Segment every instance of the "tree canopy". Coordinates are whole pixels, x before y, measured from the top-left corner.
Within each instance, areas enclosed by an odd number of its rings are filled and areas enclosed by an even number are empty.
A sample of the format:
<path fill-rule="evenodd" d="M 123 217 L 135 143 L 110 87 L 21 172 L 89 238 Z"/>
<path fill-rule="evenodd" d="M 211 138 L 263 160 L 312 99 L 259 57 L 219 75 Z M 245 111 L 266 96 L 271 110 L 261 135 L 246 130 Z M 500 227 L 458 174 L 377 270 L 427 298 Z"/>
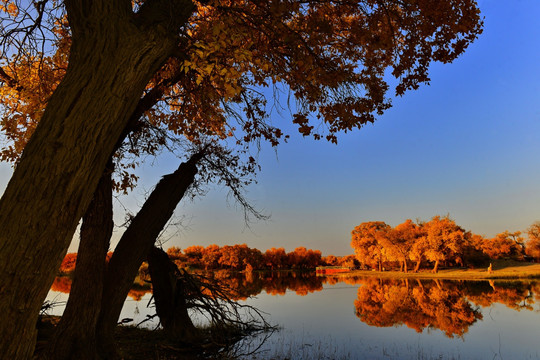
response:
<path fill-rule="evenodd" d="M 87 209 L 104 169 L 121 144 L 126 144 L 137 157 L 139 141 L 151 128 L 181 135 L 195 142 L 202 136 L 232 139 L 240 144 L 265 139 L 276 145 L 284 138 L 283 131 L 272 123 L 267 115 L 272 106 L 258 88 L 276 84 L 285 88 L 296 105 L 291 108 L 291 118 L 302 134 L 335 142 L 339 132 L 352 130 L 370 122 L 390 106 L 386 74 L 397 78 L 395 92 L 399 95 L 429 81 L 428 70 L 432 61 L 450 62 L 462 53 L 481 31 L 482 23 L 476 3 L 472 0 L 428 1 L 302 1 L 288 0 L 262 1 L 224 0 L 193 2 L 186 0 L 107 1 L 97 0 L 90 3 L 78 0 L 28 2 L 20 0 L 2 0 L 0 8 L 0 66 L 2 117 L 0 125 L 8 142 L 1 155 L 3 159 L 19 162 L 0 202 L 0 275 L 3 283 L 0 310 L 14 322 L 0 326 L 0 352 L 11 358 L 28 358 L 33 348 L 36 316 L 80 219 Z M 145 151 L 153 151 L 162 144 L 154 136 Z"/>
<path fill-rule="evenodd" d="M 487 266 L 489 260 L 506 259 L 521 261 L 525 259 L 525 253 L 537 262 L 539 258 L 538 246 L 539 222 L 532 224 L 527 231 L 528 235 L 528 242 L 524 240 L 520 231 L 511 232 L 506 230 L 492 238 L 487 237 L 467 231 L 457 224 L 448 216 L 435 216 L 429 221 L 420 221 L 416 223 L 409 219 L 404 222 L 393 227 L 381 221 L 373 222 L 365 222 L 355 227 L 351 233 L 351 245 L 359 262 L 364 266 L 380 269 L 384 266 L 395 267 L 395 263 L 399 263 L 401 270 L 407 271 L 409 262 L 416 262 L 415 272 L 418 271 L 423 262 L 433 264 L 433 271 L 436 272 L 440 263 L 450 266 Z"/>
<path fill-rule="evenodd" d="M 197 7 L 188 21 L 180 27 L 178 44 L 167 61 L 147 85 L 138 105 L 152 125 L 194 138 L 207 134 L 225 137 L 241 133 L 235 138 L 245 140 L 263 137 L 275 145 L 283 136 L 282 130 L 272 125 L 267 118 L 267 100 L 259 89 L 277 84 L 283 84 L 297 104 L 292 110 L 292 118 L 301 133 L 336 142 L 338 133 L 360 127 L 390 107 L 388 73 L 397 79 L 394 91 L 398 96 L 429 81 L 428 67 L 432 61 L 450 62 L 462 53 L 481 31 L 482 24 L 475 1 L 454 0 L 435 4 L 431 2 L 363 1 L 329 1 L 305 2 L 289 1 L 213 1 L 196 3 Z M 17 159 L 40 119 L 46 103 L 67 71 L 73 27 L 69 20 L 77 16 L 45 0 L 38 9 L 24 8 L 18 1 L 6 1 L 4 8 L 3 49 L 1 79 L 3 83 L 0 99 L 5 110 L 2 117 L 2 127 L 11 144 L 2 150 L 2 159 L 12 161 Z M 139 17 L 154 1 L 136 3 L 133 10 Z M 31 16 L 42 17 L 36 28 L 20 26 L 21 21 L 29 22 Z M 235 125 L 227 121 L 236 113 L 239 124 Z M 52 39 L 39 37 L 39 31 L 47 33 Z M 44 54 L 45 44 L 52 48 Z M 29 44 L 19 42 L 34 40 Z M 17 56 L 7 57 L 11 52 Z"/>

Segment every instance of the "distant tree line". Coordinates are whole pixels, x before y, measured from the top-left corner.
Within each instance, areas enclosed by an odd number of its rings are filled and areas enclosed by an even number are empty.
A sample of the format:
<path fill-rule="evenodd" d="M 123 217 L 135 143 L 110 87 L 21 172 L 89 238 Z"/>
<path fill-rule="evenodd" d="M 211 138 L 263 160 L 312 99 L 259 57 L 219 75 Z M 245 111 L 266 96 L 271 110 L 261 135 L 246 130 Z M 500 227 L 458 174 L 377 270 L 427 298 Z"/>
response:
<path fill-rule="evenodd" d="M 352 267 L 359 265 L 353 255 L 339 257 L 332 255 L 323 257 L 320 250 L 307 249 L 304 247 L 298 247 L 290 252 L 286 252 L 284 248 L 272 248 L 263 252 L 255 248 L 250 248 L 245 244 L 220 247 L 214 244 L 206 247 L 198 246 L 190 246 L 182 250 L 176 247 L 169 248 L 167 252 L 170 258 L 180 267 L 189 267 L 197 269 L 212 270 L 223 269 L 252 271 L 256 269 L 263 270 L 284 270 L 288 269 L 299 270 L 307 270 L 314 269 L 318 266 L 330 265 L 347 266 Z"/>
<path fill-rule="evenodd" d="M 492 238 L 488 238 L 465 230 L 448 217 L 436 216 L 426 222 L 408 220 L 394 227 L 380 221 L 362 223 L 353 229 L 351 245 L 355 254 L 346 256 L 322 255 L 321 251 L 298 247 L 289 253 L 282 247 L 269 249 L 264 251 L 241 244 L 220 246 L 213 244 L 206 247 L 196 245 L 184 248 L 171 247 L 166 252 L 179 268 L 187 268 L 205 270 L 230 270 L 241 271 L 264 270 L 310 270 L 320 266 L 338 266 L 380 270 L 398 268 L 402 271 L 408 272 L 412 267 L 415 272 L 422 267 L 430 266 L 436 272 L 441 264 L 447 267 L 454 266 L 478 266 L 483 265 L 494 259 L 531 260 L 540 262 L 540 221 L 533 224 L 526 231 L 528 241 L 520 231 L 513 232 L 505 231 Z M 60 273 L 68 274 L 74 271 L 77 257 L 77 253 L 68 253 L 61 264 Z M 147 264 L 143 264 L 141 269 L 144 273 Z M 107 261 L 112 255 L 111 251 L 107 255 Z"/>
<path fill-rule="evenodd" d="M 290 252 L 286 252 L 284 248 L 272 248 L 263 252 L 258 249 L 249 247 L 245 244 L 219 246 L 213 244 L 206 247 L 196 245 L 185 248 L 172 247 L 167 250 L 170 259 L 180 268 L 189 268 L 197 270 L 230 270 L 241 271 L 264 270 L 312 270 L 319 266 L 340 266 L 354 268 L 360 265 L 355 255 L 339 256 L 330 255 L 322 256 L 321 250 L 315 250 L 298 247 Z M 77 253 L 68 253 L 63 260 L 60 270 L 60 274 L 69 274 L 74 271 L 77 257 Z M 141 267 L 141 272 L 145 272 L 148 264 L 144 263 Z M 113 254 L 109 252 L 107 259 Z"/>
<path fill-rule="evenodd" d="M 520 231 L 512 232 L 506 231 L 497 235 L 493 238 L 488 238 L 465 230 L 459 226 L 448 216 L 435 216 L 428 222 L 407 220 L 403 223 L 393 227 L 381 221 L 364 222 L 353 229 L 351 245 L 355 252 L 357 259 L 363 268 L 371 268 L 381 271 L 387 268 L 399 267 L 401 271 L 407 272 L 413 263 L 415 272 L 419 270 L 421 266 L 433 266 L 433 272 L 437 272 L 440 265 L 451 266 L 478 266 L 494 259 L 533 260 L 540 261 L 540 222 L 536 222 L 527 229 L 528 240 L 527 242 Z"/>

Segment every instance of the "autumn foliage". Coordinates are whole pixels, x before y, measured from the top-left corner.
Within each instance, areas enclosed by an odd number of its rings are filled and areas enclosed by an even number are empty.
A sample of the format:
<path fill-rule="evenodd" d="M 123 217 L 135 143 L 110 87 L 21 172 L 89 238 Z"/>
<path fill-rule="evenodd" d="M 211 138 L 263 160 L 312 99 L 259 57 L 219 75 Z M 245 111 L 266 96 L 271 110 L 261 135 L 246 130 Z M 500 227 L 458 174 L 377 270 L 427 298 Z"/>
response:
<path fill-rule="evenodd" d="M 213 244 L 204 248 L 201 246 L 192 246 L 185 248 L 182 252 L 180 248 L 173 247 L 168 249 L 167 252 L 170 258 L 180 267 L 190 267 L 208 270 L 224 269 L 233 270 L 242 270 L 265 269 L 271 270 L 292 269 L 302 270 L 313 269 L 318 266 L 325 264 L 322 259 L 321 251 L 317 250 L 306 249 L 305 247 L 299 247 L 289 253 L 285 252 L 284 248 L 272 248 L 263 253 L 259 249 L 250 248 L 245 244 L 231 246 L 227 245 L 222 247 Z"/>
<path fill-rule="evenodd" d="M 442 263 L 445 267 L 460 266 L 474 267 L 487 265 L 490 259 L 509 259 L 521 261 L 527 258 L 531 260 L 540 261 L 540 222 L 535 223 L 527 230 L 528 238 L 527 242 L 520 231 L 513 232 L 505 231 L 490 239 L 464 230 L 448 217 L 435 216 L 430 221 L 416 223 L 409 219 L 394 227 L 380 221 L 362 223 L 353 230 L 351 245 L 354 249 L 355 255 L 337 256 L 331 255 L 323 256 L 320 250 L 315 250 L 299 247 L 288 253 L 284 248 L 271 248 L 263 252 L 243 244 L 219 246 L 215 244 L 205 247 L 197 245 L 187 247 L 183 250 L 177 247 L 172 247 L 167 250 L 167 254 L 179 267 L 206 270 L 229 270 L 242 271 L 263 270 L 312 270 L 319 266 L 333 266 L 381 270 L 396 269 L 407 272 L 410 268 L 417 272 L 421 266 L 432 266 L 435 272 Z M 60 274 L 71 274 L 75 268 L 77 253 L 68 253 L 63 260 L 60 270 Z M 141 275 L 146 272 L 146 264 L 142 264 Z M 110 251 L 107 255 L 107 261 L 113 253 Z"/>
<path fill-rule="evenodd" d="M 29 355 L 35 338 L 35 318 L 49 283 L 101 176 L 118 145 L 140 144 L 139 139 L 149 137 L 148 146 L 133 146 L 131 156 L 154 152 L 163 145 L 163 137 L 148 136 L 149 129 L 194 140 L 207 136 L 240 144 L 266 138 L 274 146 L 283 139 L 282 130 L 272 125 L 266 99 L 259 89 L 277 84 L 290 93 L 295 104 L 291 120 L 302 134 L 335 142 L 339 133 L 353 130 L 373 121 L 390 106 L 388 75 L 395 77 L 395 93 L 399 95 L 429 81 L 429 65 L 434 62 L 448 63 L 457 58 L 481 32 L 482 22 L 476 2 L 471 0 L 388 2 L 356 1 L 150 1 L 118 2 L 39 1 L 31 3 L 11 0 L 0 6 L 1 21 L 0 98 L 7 99 L 0 125 L 8 145 L 0 154 L 1 159 L 19 162 L 3 196 L 2 219 L 3 252 L 1 261 L 3 274 L 13 274 L 19 265 L 17 276 L 6 276 L 16 290 L 3 303 L 3 309 L 13 309 L 17 298 L 30 299 L 27 311 L 11 310 L 12 324 L 3 327 L 0 345 L 8 356 L 16 352 Z M 253 264 L 239 262 L 243 255 L 229 249 L 226 256 L 220 256 L 221 265 L 232 269 L 251 268 Z M 120 167 L 117 187 L 125 189 L 133 185 L 132 176 Z M 39 255 L 43 259 L 23 268 L 20 264 Z M 298 261 L 299 269 L 312 265 Z M 128 160 L 124 166 L 136 166 Z"/>
<path fill-rule="evenodd" d="M 379 270 L 398 269 L 406 272 L 410 269 L 419 270 L 421 266 L 432 266 L 435 272 L 442 263 L 445 267 L 460 266 L 484 266 L 492 259 L 509 259 L 521 261 L 527 258 L 531 260 L 540 261 L 540 222 L 536 222 L 527 230 L 528 240 L 523 237 L 520 231 L 513 232 L 505 231 L 490 239 L 464 230 L 448 217 L 435 216 L 430 221 L 416 223 L 409 219 L 394 227 L 380 221 L 362 223 L 353 230 L 351 245 L 354 249 L 355 255 L 337 256 L 331 255 L 323 256 L 320 250 L 315 250 L 299 247 L 288 253 L 283 247 L 269 249 L 264 252 L 243 244 L 220 246 L 213 244 L 206 247 L 195 245 L 184 248 L 172 247 L 167 250 L 169 257 L 181 268 L 208 270 L 229 270 L 240 271 L 267 270 L 312 270 L 319 266 L 336 266 L 354 269 L 358 268 Z M 60 270 L 60 274 L 71 274 L 75 268 L 77 253 L 68 253 L 63 260 Z M 142 264 L 141 275 L 146 272 L 146 264 Z M 107 255 L 107 261 L 113 253 L 110 251 Z"/>
<path fill-rule="evenodd" d="M 249 272 L 253 270 L 313 270 L 319 266 L 340 266 L 354 268 L 360 265 L 354 255 L 340 256 L 329 255 L 323 257 L 321 251 L 299 247 L 290 252 L 286 252 L 284 248 L 272 248 L 263 252 L 254 248 L 250 248 L 245 244 L 219 246 L 214 244 L 205 247 L 197 245 L 187 247 L 183 250 L 177 247 L 171 247 L 166 252 L 179 268 L 189 268 L 197 270 L 224 270 L 245 271 Z M 70 274 L 75 268 L 77 253 L 67 253 L 60 269 L 60 274 Z M 147 264 L 143 263 L 139 271 L 143 279 L 147 274 Z M 113 254 L 109 253 L 108 258 Z"/>
<path fill-rule="evenodd" d="M 153 106 L 145 114 L 153 125 L 193 139 L 203 134 L 223 138 L 235 131 L 248 142 L 256 138 L 264 138 L 275 146 L 283 137 L 282 130 L 267 122 L 266 98 L 253 90 L 282 84 L 289 88 L 298 105 L 291 120 L 303 135 L 336 142 L 338 132 L 355 130 L 372 121 L 390 107 L 388 73 L 396 79 L 394 92 L 399 95 L 429 82 L 429 64 L 433 62 L 449 63 L 463 53 L 482 31 L 480 12 L 475 1 L 440 1 L 436 6 L 428 2 L 388 2 L 383 5 L 366 1 L 320 2 L 281 2 L 207 1 L 199 3 L 183 34 L 177 50 L 183 56 L 173 56 L 157 73 L 146 87 Z M 22 54 L 0 69 L 0 100 L 7 110 L 0 120 L 10 144 L 0 152 L 1 160 L 16 161 L 38 122 L 49 98 L 65 75 L 68 63 L 72 30 L 65 17 L 51 19 L 50 37 L 56 40 L 46 48 L 53 48 L 50 54 Z M 245 115 L 237 126 L 231 124 L 231 116 L 224 102 L 238 107 Z M 5 2 L 10 6 L 0 10 L 10 14 L 6 21 L 17 21 L 18 13 L 9 13 L 12 2 Z"/>
<path fill-rule="evenodd" d="M 535 260 L 535 261 L 540 262 L 540 222 L 536 222 L 530 226 L 527 232 L 529 240 L 527 241 L 525 249 L 526 254 Z"/>
<path fill-rule="evenodd" d="M 59 270 L 60 274 L 71 274 L 75 269 L 77 258 L 77 253 L 67 253 L 62 262 Z M 114 252 L 108 252 L 106 256 L 106 261 L 108 262 L 111 257 L 113 253 Z"/>
<path fill-rule="evenodd" d="M 528 231 L 529 239 L 526 243 L 520 231 L 513 232 L 505 231 L 490 239 L 477 234 L 473 234 L 459 226 L 449 217 L 434 216 L 430 221 L 414 223 L 411 219 L 394 227 L 380 221 L 362 223 L 353 230 L 351 244 L 357 259 L 361 264 L 363 268 L 370 268 L 380 270 L 398 268 L 406 273 L 411 265 L 415 264 L 414 271 L 418 271 L 421 266 L 432 266 L 435 273 L 441 264 L 447 267 L 458 266 L 474 266 L 483 265 L 491 259 L 500 259 L 525 260 L 525 254 L 536 260 L 540 260 L 540 223 L 533 224 Z"/>

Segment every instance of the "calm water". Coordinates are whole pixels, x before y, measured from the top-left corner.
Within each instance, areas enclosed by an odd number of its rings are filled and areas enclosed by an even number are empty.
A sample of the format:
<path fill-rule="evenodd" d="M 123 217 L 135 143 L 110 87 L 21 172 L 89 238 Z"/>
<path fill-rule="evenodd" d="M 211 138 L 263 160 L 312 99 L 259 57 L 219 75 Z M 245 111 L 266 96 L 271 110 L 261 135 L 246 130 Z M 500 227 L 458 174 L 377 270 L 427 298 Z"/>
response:
<path fill-rule="evenodd" d="M 267 319 L 270 323 L 281 326 L 282 330 L 275 333 L 262 345 L 260 358 L 271 358 L 276 355 L 293 359 L 540 359 L 540 282 L 496 281 L 484 281 L 382 280 L 374 278 L 350 278 L 343 281 L 338 278 L 309 276 L 305 274 L 280 274 L 233 277 L 226 274 L 218 274 L 221 281 L 228 282 L 238 291 L 240 300 L 256 307 L 268 314 Z M 132 292 L 125 304 L 121 318 L 133 318 L 135 323 L 143 320 L 153 310 L 145 308 L 151 295 L 142 290 Z M 48 300 L 65 301 L 67 284 L 57 284 L 49 294 Z M 60 305 L 52 311 L 58 314 L 63 310 Z"/>

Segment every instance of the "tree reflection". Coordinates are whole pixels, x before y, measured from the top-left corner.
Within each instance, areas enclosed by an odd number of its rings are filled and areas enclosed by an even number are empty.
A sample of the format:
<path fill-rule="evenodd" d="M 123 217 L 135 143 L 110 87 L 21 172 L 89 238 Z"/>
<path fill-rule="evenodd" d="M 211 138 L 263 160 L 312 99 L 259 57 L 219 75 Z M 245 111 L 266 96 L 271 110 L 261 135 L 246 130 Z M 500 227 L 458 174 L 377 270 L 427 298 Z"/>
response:
<path fill-rule="evenodd" d="M 358 290 L 358 296 L 354 303 L 356 315 L 364 322 L 372 326 L 384 327 L 401 325 L 405 325 L 419 332 L 432 328 L 439 329 L 444 332 L 446 336 L 451 337 L 457 336 L 461 337 L 467 332 L 470 325 L 483 317 L 480 311 L 468 302 L 461 288 L 455 282 L 437 281 L 382 280 L 370 278 L 366 280 Z"/>
<path fill-rule="evenodd" d="M 263 291 L 271 295 L 285 295 L 288 291 L 292 291 L 298 295 L 303 296 L 309 293 L 322 290 L 326 278 L 316 276 L 312 273 L 308 272 L 253 272 L 235 273 L 227 271 L 215 271 L 208 274 L 213 278 L 219 280 L 221 284 L 228 286 L 234 295 L 234 300 L 244 300 L 250 297 L 258 295 Z"/>
<path fill-rule="evenodd" d="M 55 278 L 55 279 L 51 287 L 51 291 L 59 292 L 69 294 L 71 289 L 72 282 L 72 278 L 67 276 L 59 276 Z M 131 298 L 136 301 L 140 301 L 144 295 L 148 294 L 152 292 L 151 288 L 149 286 L 145 286 L 135 283 L 127 295 Z"/>
<path fill-rule="evenodd" d="M 309 272 L 245 272 L 215 271 L 204 274 L 218 281 L 229 288 L 233 300 L 243 300 L 264 292 L 270 295 L 284 295 L 289 291 L 301 296 L 323 290 L 323 285 L 334 285 L 341 283 L 352 285 L 360 285 L 357 291 L 357 298 L 354 302 L 356 316 L 363 322 L 371 326 L 384 327 L 405 325 L 419 332 L 429 329 L 440 329 L 448 338 L 461 337 L 468 332 L 469 327 L 482 318 L 480 307 L 487 307 L 499 303 L 516 310 L 533 310 L 533 305 L 540 300 L 540 282 L 504 281 L 466 281 L 403 279 L 381 279 L 373 277 L 317 276 Z M 151 288 L 146 284 L 135 284 L 128 296 L 138 301 L 146 294 L 151 292 Z M 51 290 L 68 293 L 71 285 L 71 279 L 67 277 L 57 277 L 54 282 Z"/>
<path fill-rule="evenodd" d="M 501 281 L 497 282 L 492 280 L 490 281 L 484 281 L 475 283 L 473 289 L 470 289 L 467 296 L 470 301 L 483 307 L 491 306 L 495 303 L 503 304 L 508 307 L 519 311 L 523 309 L 529 310 L 533 310 L 533 305 L 535 302 L 535 292 L 536 294 L 536 301 L 540 300 L 540 283 L 534 283 L 518 281 Z"/>
<path fill-rule="evenodd" d="M 365 278 L 357 280 L 356 284 L 361 284 L 358 290 L 358 296 L 354 303 L 356 316 L 362 321 L 371 326 L 384 327 L 405 325 L 421 333 L 425 329 L 438 329 L 444 332 L 449 338 L 461 337 L 468 332 L 469 327 L 482 317 L 479 307 L 487 307 L 499 302 L 510 308 L 518 310 L 524 309 L 531 310 L 540 289 L 538 283 L 529 283 L 517 281 L 468 281 L 387 279 Z"/>

